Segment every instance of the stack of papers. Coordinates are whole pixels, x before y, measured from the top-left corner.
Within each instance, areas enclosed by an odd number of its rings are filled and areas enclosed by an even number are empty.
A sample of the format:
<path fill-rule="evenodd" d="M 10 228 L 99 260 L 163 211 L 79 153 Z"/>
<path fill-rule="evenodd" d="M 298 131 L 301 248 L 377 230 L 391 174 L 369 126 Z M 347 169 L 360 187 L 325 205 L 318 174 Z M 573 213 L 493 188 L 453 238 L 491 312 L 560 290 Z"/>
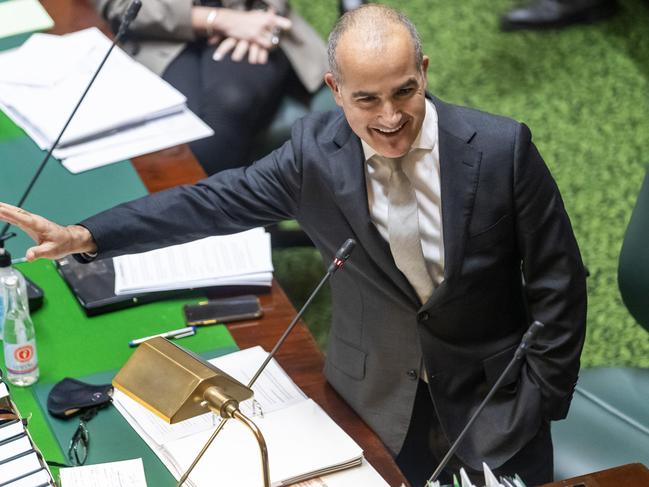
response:
<path fill-rule="evenodd" d="M 52 478 L 48 470 L 41 462 L 39 455 L 34 447 L 21 419 L 7 421 L 0 421 L 0 482 L 3 487 L 38 487 L 54 485 Z M 0 381 L 0 399 L 8 397 L 9 393 L 5 384 Z M 14 412 L 16 407 L 10 402 Z"/>
<path fill-rule="evenodd" d="M 42 6 L 37 0 L 10 0 L 0 3 L 0 38 L 7 37 L 26 32 L 30 32 L 50 29 L 54 26 L 54 22 Z"/>
<path fill-rule="evenodd" d="M 62 161 L 65 167 L 74 173 L 211 135 L 213 131 L 186 107 L 186 98 L 177 90 L 116 47 L 112 52 L 66 131 L 53 155 Z M 60 36 L 39 33 L 31 36 L 21 47 L 0 54 L 0 108 L 44 150 L 48 150 L 54 142 L 111 45 L 111 41 L 95 27 Z"/>
<path fill-rule="evenodd" d="M 184 244 L 172 246 L 143 253 L 127 255 L 114 258 L 115 280 L 115 295 L 124 294 L 198 288 L 204 287 L 242 285 L 247 286 L 272 286 L 272 266 L 270 236 L 262 227 L 231 235 L 210 237 Z"/>
<path fill-rule="evenodd" d="M 274 486 L 289 485 L 322 475 L 321 479 L 312 485 L 334 487 L 348 485 L 362 485 L 368 487 L 386 487 L 386 483 L 364 459 L 362 449 L 315 403 L 308 399 L 273 359 L 253 386 L 254 398 L 240 404 L 241 411 L 253 420 L 263 433 L 268 447 L 271 482 Z M 210 413 L 170 426 L 131 398 L 116 390 L 114 397 L 115 406 L 158 456 L 177 480 L 184 473 L 212 433 L 219 419 Z M 210 487 L 214 485 L 260 485 L 262 479 L 258 445 L 249 430 L 236 421 L 229 421 L 190 476 L 186 485 L 197 487 Z M 260 347 L 255 347 L 209 361 L 244 384 L 248 383 L 268 354 Z"/>

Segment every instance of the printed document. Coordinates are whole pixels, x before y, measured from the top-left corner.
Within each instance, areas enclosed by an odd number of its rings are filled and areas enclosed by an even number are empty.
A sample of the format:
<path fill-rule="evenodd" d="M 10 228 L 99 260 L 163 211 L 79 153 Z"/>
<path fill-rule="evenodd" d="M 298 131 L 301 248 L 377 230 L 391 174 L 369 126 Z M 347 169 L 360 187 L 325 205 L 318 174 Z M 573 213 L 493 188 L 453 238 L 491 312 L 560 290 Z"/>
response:
<path fill-rule="evenodd" d="M 270 237 L 263 228 L 258 228 L 231 235 L 210 237 L 195 241 L 138 254 L 126 255 L 114 258 L 115 280 L 115 295 L 133 293 L 185 289 L 236 284 L 264 286 L 271 286 L 273 268 L 271 254 Z"/>
<path fill-rule="evenodd" d="M 139 458 L 130 460 L 91 465 L 71 468 L 65 468 L 60 470 L 60 474 L 62 487 L 147 487 L 142 460 Z"/>

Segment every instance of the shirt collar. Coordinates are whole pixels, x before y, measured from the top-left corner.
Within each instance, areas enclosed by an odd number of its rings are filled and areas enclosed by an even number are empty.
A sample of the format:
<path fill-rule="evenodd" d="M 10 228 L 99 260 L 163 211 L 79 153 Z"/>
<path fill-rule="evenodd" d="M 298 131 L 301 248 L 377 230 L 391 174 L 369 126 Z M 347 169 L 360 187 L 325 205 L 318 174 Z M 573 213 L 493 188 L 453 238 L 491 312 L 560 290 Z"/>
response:
<path fill-rule="evenodd" d="M 410 152 L 415 149 L 433 150 L 437 141 L 438 132 L 437 127 L 437 121 L 438 119 L 436 110 L 431 100 L 425 99 L 425 117 L 420 131 L 412 145 L 409 151 Z M 367 161 L 379 153 L 367 143 L 361 139 L 365 160 Z"/>

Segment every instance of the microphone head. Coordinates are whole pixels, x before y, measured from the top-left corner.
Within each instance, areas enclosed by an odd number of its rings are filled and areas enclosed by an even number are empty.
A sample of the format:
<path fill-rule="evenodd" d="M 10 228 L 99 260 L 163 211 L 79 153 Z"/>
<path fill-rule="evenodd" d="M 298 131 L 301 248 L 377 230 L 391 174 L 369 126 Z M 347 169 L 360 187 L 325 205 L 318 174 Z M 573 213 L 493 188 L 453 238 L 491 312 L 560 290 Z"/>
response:
<path fill-rule="evenodd" d="M 123 22 L 129 23 L 136 18 L 142 6 L 141 0 L 133 0 L 130 4 L 124 16 Z"/>
<path fill-rule="evenodd" d="M 355 239 L 349 238 L 344 243 L 337 252 L 335 258 L 344 261 L 346 261 L 355 247 L 356 243 Z"/>

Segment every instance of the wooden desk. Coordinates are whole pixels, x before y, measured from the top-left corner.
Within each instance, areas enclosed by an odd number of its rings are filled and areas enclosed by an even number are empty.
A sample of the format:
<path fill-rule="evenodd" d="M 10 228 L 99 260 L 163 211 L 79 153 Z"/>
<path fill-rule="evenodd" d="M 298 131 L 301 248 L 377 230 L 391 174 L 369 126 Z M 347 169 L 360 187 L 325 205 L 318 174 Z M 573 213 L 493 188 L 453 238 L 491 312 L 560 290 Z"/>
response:
<path fill-rule="evenodd" d="M 397 486 L 406 481 L 381 441 L 329 385 L 322 374 L 324 359 L 313 338 L 304 324 L 300 322 L 277 355 L 277 360 L 302 390 L 313 399 L 349 434 L 361 445 L 368 460 L 391 486 Z M 134 158 L 132 162 L 148 190 L 154 192 L 181 184 L 192 183 L 204 177 L 204 172 L 186 145 L 181 145 L 144 156 Z M 271 294 L 262 296 L 261 300 L 265 316 L 263 320 L 230 325 L 230 331 L 239 346 L 243 348 L 259 345 L 270 351 L 296 313 L 281 287 L 275 283 Z M 55 27 L 51 32 L 60 34 L 96 26 L 110 36 L 110 31 L 104 21 L 99 17 L 86 0 L 71 0 L 64 2 L 57 0 L 42 0 L 41 2 L 55 21 Z"/>
<path fill-rule="evenodd" d="M 541 487 L 649 487 L 649 469 L 641 463 L 633 463 L 581 476 L 546 484 Z"/>

